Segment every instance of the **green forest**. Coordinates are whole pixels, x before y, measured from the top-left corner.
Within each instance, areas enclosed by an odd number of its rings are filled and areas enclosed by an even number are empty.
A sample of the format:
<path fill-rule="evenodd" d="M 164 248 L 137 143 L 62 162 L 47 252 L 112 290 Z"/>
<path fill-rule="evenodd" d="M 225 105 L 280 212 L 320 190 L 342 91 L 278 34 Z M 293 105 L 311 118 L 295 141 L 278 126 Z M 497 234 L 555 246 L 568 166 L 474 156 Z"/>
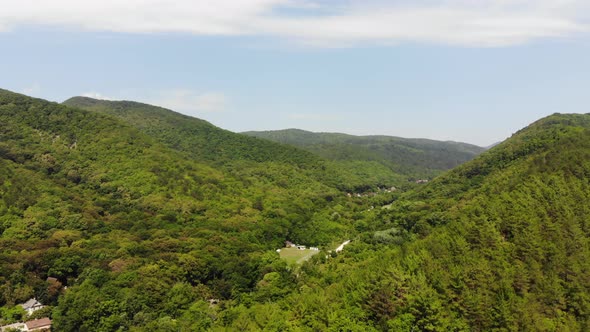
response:
<path fill-rule="evenodd" d="M 236 134 L 163 108 L 132 102 L 113 102 L 77 97 L 60 104 L 0 90 L 0 326 L 27 318 L 19 304 L 33 297 L 48 306 L 33 315 L 52 318 L 54 331 L 590 331 L 590 115 L 556 114 L 535 122 L 488 151 L 467 144 L 381 137 L 345 137 L 302 132 L 303 136 Z M 278 251 L 286 241 L 319 248 L 319 252 L 301 264 L 282 259 Z M 345 240 L 352 240 L 341 252 L 334 249 Z M 429 183 L 417 184 L 416 179 L 430 179 Z"/>
<path fill-rule="evenodd" d="M 357 136 L 335 133 L 317 133 L 296 129 L 274 131 L 246 132 L 244 134 L 298 147 L 341 165 L 345 165 L 359 174 L 365 173 L 374 176 L 378 174 L 384 179 L 396 179 L 391 175 L 400 175 L 405 179 L 428 179 L 472 159 L 477 155 L 481 153 L 486 149 L 473 145 L 464 143 L 436 141 L 425 139 L 411 139 L 387 136 Z"/>

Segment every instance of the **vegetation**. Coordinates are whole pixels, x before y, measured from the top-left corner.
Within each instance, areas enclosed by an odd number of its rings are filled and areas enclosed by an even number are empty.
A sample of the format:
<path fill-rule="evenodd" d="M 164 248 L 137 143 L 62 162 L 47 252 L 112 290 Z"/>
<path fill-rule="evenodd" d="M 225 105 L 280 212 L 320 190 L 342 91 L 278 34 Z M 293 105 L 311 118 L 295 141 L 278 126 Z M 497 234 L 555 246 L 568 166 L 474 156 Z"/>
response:
<path fill-rule="evenodd" d="M 355 170 L 358 175 L 364 177 L 376 177 L 384 181 L 400 185 L 402 179 L 407 180 L 430 178 L 470 160 L 486 149 L 471 144 L 452 142 L 445 142 L 423 139 L 411 139 L 387 136 L 357 136 L 335 133 L 316 133 L 295 129 L 286 130 L 254 132 L 245 132 L 244 134 L 298 147 L 306 150 L 351 169 Z"/>
<path fill-rule="evenodd" d="M 280 144 L 264 139 L 234 133 L 217 127 L 203 120 L 183 115 L 170 110 L 155 106 L 129 101 L 112 101 L 100 100 L 84 97 L 73 97 L 63 103 L 66 105 L 81 108 L 91 111 L 113 116 L 136 128 L 170 148 L 181 152 L 190 158 L 217 168 L 222 168 L 229 173 L 242 172 L 246 169 L 260 176 L 270 177 L 272 182 L 277 182 L 275 168 L 281 168 L 280 173 L 296 173 L 313 179 L 328 186 L 349 191 L 362 191 L 373 190 L 377 187 L 389 187 L 393 185 L 406 185 L 407 178 L 396 173 L 379 163 L 368 160 L 340 163 L 330 162 L 315 154 L 286 144 Z M 264 174 L 269 171 L 274 174 Z"/>
<path fill-rule="evenodd" d="M 354 181 L 335 184 L 348 175 L 331 166 L 340 163 L 335 157 L 331 162 L 291 147 L 292 155 L 240 153 L 209 153 L 207 143 L 194 150 L 189 143 L 198 121 L 176 136 L 172 125 L 165 130 L 152 132 L 163 124 L 142 129 L 139 122 L 107 111 L 87 110 L 65 106 L 0 90 L 0 314 L 5 323 L 23 319 L 23 312 L 14 305 L 34 296 L 50 307 L 55 331 L 227 331 L 590 331 L 590 115 L 552 115 L 533 124 L 478 157 L 411 191 L 349 197 L 340 189 L 356 185 Z M 295 270 L 275 251 L 286 241 L 326 246 L 347 239 L 355 239 L 341 252 L 316 254 Z M 221 151 L 237 137 L 212 130 L 212 135 L 228 135 L 214 148 Z M 282 149 L 282 145 L 258 140 L 261 148 Z"/>
<path fill-rule="evenodd" d="M 59 331 L 80 330 L 107 331 L 136 326 L 146 328 L 160 318 L 178 319 L 192 306 L 212 298 L 227 300 L 255 290 L 266 274 L 276 272 L 288 286 L 292 284 L 287 267 L 275 251 L 286 239 L 304 243 L 327 243 L 346 235 L 352 226 L 334 220 L 333 213 L 340 210 L 342 215 L 353 214 L 358 207 L 337 190 L 300 173 L 296 167 L 278 162 L 265 164 L 264 172 L 254 167 L 227 171 L 210 167 L 165 146 L 146 134 L 111 116 L 76 109 L 0 90 L 0 249 L 0 304 L 9 307 L 35 296 L 45 304 L 56 305 L 53 315 L 55 327 Z M 48 276 L 59 279 L 58 285 L 46 280 Z"/>
<path fill-rule="evenodd" d="M 309 259 L 314 255 L 319 253 L 319 251 L 315 251 L 310 249 L 300 249 L 293 247 L 289 248 L 282 248 L 280 252 L 280 257 L 286 261 L 288 265 L 301 264 Z"/>
<path fill-rule="evenodd" d="M 535 123 L 480 157 L 399 198 L 389 209 L 375 209 L 373 222 L 365 225 L 359 241 L 353 242 L 341 256 L 325 262 L 319 258 L 304 266 L 300 289 L 282 304 L 284 321 L 309 330 L 485 331 L 587 331 L 590 327 L 590 207 L 590 115 L 556 115 Z M 262 308 L 250 310 L 252 316 Z M 290 307 L 284 303 L 298 303 Z"/>

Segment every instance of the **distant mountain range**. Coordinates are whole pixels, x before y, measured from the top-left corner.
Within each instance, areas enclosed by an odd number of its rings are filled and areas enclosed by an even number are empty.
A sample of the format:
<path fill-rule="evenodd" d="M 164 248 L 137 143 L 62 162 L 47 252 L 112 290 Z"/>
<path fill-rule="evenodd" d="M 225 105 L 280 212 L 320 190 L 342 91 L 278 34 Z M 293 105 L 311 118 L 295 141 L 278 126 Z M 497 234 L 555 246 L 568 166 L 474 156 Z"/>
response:
<path fill-rule="evenodd" d="M 380 186 L 403 186 L 410 180 L 433 177 L 474 157 L 485 149 L 470 144 L 419 139 L 410 139 L 382 136 L 372 136 L 360 137 L 342 134 L 313 133 L 295 129 L 269 132 L 250 132 L 238 134 L 219 128 L 203 120 L 183 115 L 167 109 L 146 104 L 128 101 L 112 101 L 100 100 L 84 97 L 73 97 L 62 104 L 117 117 L 170 147 L 188 154 L 193 158 L 214 165 L 225 165 L 237 162 L 279 162 L 297 166 L 303 169 L 329 169 L 331 176 L 320 180 L 342 189 L 361 191 Z"/>
<path fill-rule="evenodd" d="M 287 129 L 274 131 L 252 131 L 242 133 L 250 136 L 267 139 L 275 142 L 292 145 L 313 153 L 327 159 L 349 165 L 361 172 L 364 168 L 375 164 L 388 169 L 392 172 L 413 179 L 434 177 L 444 171 L 452 168 L 473 158 L 486 149 L 471 144 L 445 141 L 439 141 L 424 139 L 412 139 L 388 136 L 358 136 L 336 133 L 317 133 L 296 129 Z"/>

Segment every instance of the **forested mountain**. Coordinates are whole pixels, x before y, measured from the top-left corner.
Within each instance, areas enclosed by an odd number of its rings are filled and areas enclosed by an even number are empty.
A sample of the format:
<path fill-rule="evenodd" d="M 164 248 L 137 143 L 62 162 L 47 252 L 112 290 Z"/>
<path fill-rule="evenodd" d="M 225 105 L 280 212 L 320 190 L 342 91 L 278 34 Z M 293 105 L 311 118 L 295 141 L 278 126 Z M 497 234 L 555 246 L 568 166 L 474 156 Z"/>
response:
<path fill-rule="evenodd" d="M 292 163 L 296 165 L 305 166 L 320 162 L 320 158 L 314 155 L 287 145 L 277 144 L 272 142 L 234 133 L 217 127 L 204 120 L 184 115 L 164 108 L 131 101 L 117 101 L 99 100 L 86 97 L 74 97 L 67 100 L 62 104 L 114 116 L 121 119 L 174 149 L 187 152 L 196 159 L 221 164 L 238 160 L 246 160 L 258 162 L 275 161 Z"/>
<path fill-rule="evenodd" d="M 264 169 L 251 167 L 230 172 L 198 162 L 182 152 L 171 149 L 145 133 L 114 117 L 48 102 L 0 90 L 0 300 L 2 319 L 16 312 L 7 309 L 34 296 L 46 304 L 57 306 L 53 313 L 54 327 L 57 331 L 108 331 L 135 326 L 145 330 L 161 316 L 179 317 L 189 306 L 198 311 L 209 298 L 228 299 L 253 290 L 264 275 L 275 271 L 290 279 L 286 264 L 277 257 L 275 249 L 281 247 L 286 239 L 319 246 L 345 236 L 352 229 L 345 219 L 338 221 L 334 217 L 335 207 L 345 216 L 358 210 L 357 204 L 345 201 L 341 192 L 301 172 L 294 166 L 264 164 Z"/>
<path fill-rule="evenodd" d="M 235 133 L 219 128 L 203 120 L 191 117 L 160 107 L 129 101 L 115 101 L 99 100 L 86 97 L 74 97 L 67 100 L 63 104 L 117 117 L 173 149 L 186 153 L 189 157 L 216 167 L 222 167 L 229 171 L 233 169 L 256 168 L 260 172 L 272 167 L 297 167 L 297 171 L 328 185 L 343 190 L 362 191 L 377 187 L 401 186 L 407 183 L 407 177 L 378 162 L 373 161 L 371 156 L 367 155 L 365 160 L 355 160 L 348 163 L 328 161 L 315 154 L 287 144 L 279 144 L 268 140 Z"/>
<path fill-rule="evenodd" d="M 189 118 L 187 128 L 174 135 L 174 120 L 165 120 L 170 111 L 131 121 L 151 106 L 141 106 L 142 112 L 123 115 L 138 104 L 110 113 L 125 101 L 100 110 L 66 106 L 0 90 L 0 318 L 6 322 L 18 320 L 23 313 L 14 305 L 34 296 L 50 306 L 44 313 L 51 316 L 55 331 L 460 331 L 586 331 L 590 329 L 590 115 L 555 115 L 539 120 L 478 157 L 410 191 L 349 198 L 333 184 L 346 174 L 332 174 L 332 165 L 317 156 L 288 147 L 303 159 L 300 163 L 244 147 L 249 152 L 224 155 L 222 142 L 211 145 L 223 158 L 209 153 L 207 144 L 191 146 L 195 128 L 210 124 Z M 275 251 L 287 240 L 318 246 L 323 250 L 299 267 L 286 264 Z M 235 133 L 220 134 L 214 126 L 210 137 L 233 142 Z M 353 239 L 343 252 L 328 252 L 336 242 Z M 283 145 L 256 140 L 261 148 L 281 149 Z"/>
<path fill-rule="evenodd" d="M 296 129 L 287 129 L 274 131 L 254 131 L 242 133 L 250 136 L 262 138 L 277 142 L 296 146 L 328 159 L 337 161 L 341 164 L 348 164 L 359 169 L 367 168 L 384 167 L 397 174 L 416 179 L 432 177 L 472 159 L 486 149 L 473 145 L 464 143 L 439 141 L 424 139 L 411 139 L 388 136 L 358 136 L 336 133 L 317 133 Z"/>
<path fill-rule="evenodd" d="M 588 331 L 590 327 L 590 115 L 565 115 L 555 114 L 533 124 L 474 160 L 405 195 L 386 208 L 372 210 L 373 221 L 356 225 L 362 235 L 341 255 L 327 262 L 317 261 L 304 267 L 305 277 L 300 283 L 301 291 L 293 294 L 277 306 L 265 305 L 247 311 L 251 318 L 263 310 L 284 310 L 275 317 L 285 317 L 284 326 L 292 323 L 313 330 L 463 331 Z M 254 318 L 249 325 L 263 327 Z"/>

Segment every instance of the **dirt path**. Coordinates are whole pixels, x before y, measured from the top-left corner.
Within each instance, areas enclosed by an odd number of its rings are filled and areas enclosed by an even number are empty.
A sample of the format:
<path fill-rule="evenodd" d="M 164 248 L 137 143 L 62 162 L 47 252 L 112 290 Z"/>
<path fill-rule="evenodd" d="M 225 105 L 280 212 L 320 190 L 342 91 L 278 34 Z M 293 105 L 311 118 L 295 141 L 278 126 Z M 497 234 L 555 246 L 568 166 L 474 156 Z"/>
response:
<path fill-rule="evenodd" d="M 351 240 L 346 240 L 348 241 L 344 241 L 339 247 L 335 249 L 335 252 L 340 252 L 344 249 L 344 245 L 345 246 L 351 242 Z"/>

